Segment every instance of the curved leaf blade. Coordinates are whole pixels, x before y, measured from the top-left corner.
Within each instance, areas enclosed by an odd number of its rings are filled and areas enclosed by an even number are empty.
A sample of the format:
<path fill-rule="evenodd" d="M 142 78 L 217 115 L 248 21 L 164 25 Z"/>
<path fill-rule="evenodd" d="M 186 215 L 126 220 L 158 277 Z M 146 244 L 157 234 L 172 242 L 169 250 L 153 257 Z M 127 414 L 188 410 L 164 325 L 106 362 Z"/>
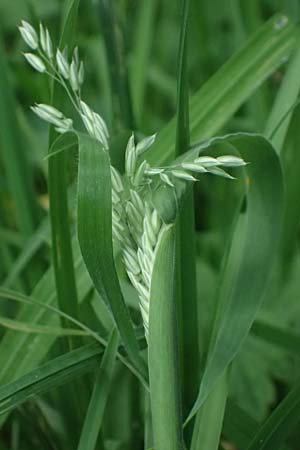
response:
<path fill-rule="evenodd" d="M 174 290 L 175 260 L 175 239 L 174 226 L 170 225 L 163 230 L 157 245 L 154 265 L 151 282 L 150 297 L 149 340 L 149 351 L 148 356 L 149 366 L 150 392 L 153 426 L 154 441 L 156 450 L 183 450 L 181 410 L 179 394 L 179 386 L 176 309 Z"/>
<path fill-rule="evenodd" d="M 114 318 L 124 344 L 129 355 L 138 368 L 143 371 L 136 338 L 130 316 L 122 295 L 115 267 L 113 255 L 112 238 L 111 186 L 110 171 L 110 163 L 109 156 L 100 143 L 86 135 L 79 134 L 78 201 L 78 237 L 82 255 L 91 278 L 97 290 L 110 309 Z"/>
<path fill-rule="evenodd" d="M 247 210 L 239 216 L 233 231 L 231 244 L 223 259 L 223 268 L 219 285 L 217 308 L 207 363 L 201 383 L 198 397 L 188 417 L 187 422 L 191 419 L 206 399 L 221 375 L 236 355 L 245 339 L 250 329 L 261 304 L 264 291 L 272 266 L 280 235 L 283 210 L 283 185 L 281 169 L 278 158 L 271 144 L 264 137 L 244 134 L 237 134 L 214 140 L 226 142 L 233 146 L 247 162 L 252 162 L 246 168 Z"/>

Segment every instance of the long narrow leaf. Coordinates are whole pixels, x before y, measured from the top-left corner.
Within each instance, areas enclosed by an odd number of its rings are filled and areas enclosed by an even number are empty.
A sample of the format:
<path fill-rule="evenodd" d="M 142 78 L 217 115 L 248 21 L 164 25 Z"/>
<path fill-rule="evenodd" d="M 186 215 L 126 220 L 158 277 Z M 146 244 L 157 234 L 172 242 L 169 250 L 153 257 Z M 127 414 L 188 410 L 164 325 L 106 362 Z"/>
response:
<path fill-rule="evenodd" d="M 155 259 L 151 282 L 150 299 L 149 340 L 149 362 L 150 394 L 153 426 L 154 444 L 156 450 L 183 450 L 182 425 L 181 417 L 179 375 L 177 339 L 176 332 L 177 328 L 176 317 L 176 304 L 174 300 L 175 240 L 174 225 L 166 227 L 162 233 L 157 244 Z"/>
<path fill-rule="evenodd" d="M 48 178 L 49 192 L 50 212 L 52 236 L 52 249 L 54 270 L 59 307 L 65 312 L 75 317 L 78 312 L 78 301 L 74 270 L 74 263 L 72 251 L 67 191 L 68 183 L 68 156 L 67 152 L 61 152 L 48 159 Z M 65 17 L 60 40 L 60 48 L 72 44 L 75 31 L 75 23 L 79 4 L 79 0 L 69 0 L 67 7 L 67 13 Z M 60 108 L 61 99 L 60 92 L 61 88 L 54 81 L 52 89 L 52 102 L 56 107 Z M 49 147 L 51 154 L 54 150 L 53 145 L 58 135 L 51 126 L 49 138 Z M 60 146 L 60 140 L 57 145 Z"/>
<path fill-rule="evenodd" d="M 263 25 L 242 49 L 235 55 L 193 95 L 190 105 L 190 122 L 192 143 L 211 137 L 221 129 L 235 112 L 257 88 L 282 62 L 285 57 L 289 55 L 295 44 L 296 30 L 287 16 L 275 15 L 267 24 Z M 172 159 L 174 155 L 175 119 L 173 119 L 159 135 L 155 146 L 149 158 L 150 162 L 159 165 L 168 160 Z"/>
<path fill-rule="evenodd" d="M 0 415 L 5 413 L 18 406 L 34 396 L 42 394 L 63 384 L 67 383 L 73 379 L 85 373 L 94 369 L 99 363 L 99 356 L 103 352 L 103 348 L 98 344 L 93 344 L 85 346 L 62 355 L 48 362 L 11 383 L 5 385 L 0 388 Z"/>
<path fill-rule="evenodd" d="M 64 328 L 45 326 L 47 325 L 38 325 L 27 323 L 4 317 L 0 316 L 0 326 L 10 329 L 27 333 L 42 334 L 47 334 L 57 336 L 87 336 L 88 334 L 87 332 L 80 330 Z"/>
<path fill-rule="evenodd" d="M 278 153 L 282 152 L 284 143 L 293 112 L 290 108 L 295 102 L 299 94 L 300 88 L 299 74 L 300 66 L 300 55 L 299 44 L 296 48 L 295 54 L 293 54 L 286 73 L 277 96 L 266 126 L 265 134 L 271 141 Z M 290 111 L 289 115 L 285 116 L 288 111 Z M 298 38 L 298 44 L 299 42 L 299 36 Z M 285 117 L 283 121 L 281 119 Z"/>
<path fill-rule="evenodd" d="M 107 61 L 109 66 L 110 78 L 114 115 L 117 126 L 130 129 L 134 129 L 134 119 L 131 101 L 126 60 L 125 55 L 125 49 L 123 44 L 121 27 L 117 18 L 116 5 L 109 0 L 99 0 L 99 9 L 102 26 L 106 52 Z"/>
<path fill-rule="evenodd" d="M 199 367 L 199 355 L 197 329 L 197 305 L 195 232 L 195 222 L 194 193 L 192 188 L 187 195 L 178 220 L 177 229 L 177 262 L 178 267 L 176 283 L 176 290 L 178 305 L 179 330 L 182 367 L 181 372 L 183 388 L 182 398 L 184 411 L 187 412 L 191 406 L 197 391 Z M 178 68 L 177 109 L 176 142 L 175 151 L 177 157 L 188 151 L 190 145 L 189 102 L 188 59 L 188 37 L 190 0 L 183 0 L 181 7 L 181 31 L 179 43 Z"/>
<path fill-rule="evenodd" d="M 138 123 L 143 112 L 144 104 L 145 89 L 147 84 L 148 69 L 150 60 L 150 51 L 153 40 L 153 36 L 155 32 L 155 14 L 157 11 L 158 1 L 154 0 L 150 1 L 146 0 L 139 1 L 138 19 L 137 17 L 136 32 L 134 29 L 134 46 L 132 54 L 132 62 L 130 68 L 130 81 L 135 118 Z"/>
<path fill-rule="evenodd" d="M 85 263 L 95 286 L 101 296 L 110 308 L 124 344 L 129 355 L 138 368 L 142 371 L 141 360 L 139 356 L 137 343 L 129 313 L 124 301 L 121 291 L 114 263 L 112 243 L 111 183 L 110 176 L 110 163 L 108 154 L 99 142 L 85 135 L 79 135 L 79 162 L 78 185 L 78 234 L 80 246 Z"/>
<path fill-rule="evenodd" d="M 188 418 L 190 420 L 205 400 L 218 379 L 238 352 L 248 333 L 261 304 L 264 291 L 272 266 L 276 252 L 276 244 L 280 236 L 283 207 L 283 187 L 281 171 L 278 159 L 271 145 L 263 137 L 246 135 L 235 135 L 223 139 L 239 151 L 242 157 L 251 163 L 247 166 L 247 210 L 240 215 L 233 232 L 231 245 L 224 258 L 222 271 L 219 287 L 217 309 L 209 354 L 198 397 L 196 402 Z"/>
<path fill-rule="evenodd" d="M 115 328 L 112 333 L 102 359 L 100 368 L 96 376 L 94 387 L 92 395 L 81 434 L 78 450 L 94 450 L 95 448 L 99 432 L 101 428 L 105 409 L 110 391 L 111 380 L 114 368 L 118 344 L 118 334 Z"/>

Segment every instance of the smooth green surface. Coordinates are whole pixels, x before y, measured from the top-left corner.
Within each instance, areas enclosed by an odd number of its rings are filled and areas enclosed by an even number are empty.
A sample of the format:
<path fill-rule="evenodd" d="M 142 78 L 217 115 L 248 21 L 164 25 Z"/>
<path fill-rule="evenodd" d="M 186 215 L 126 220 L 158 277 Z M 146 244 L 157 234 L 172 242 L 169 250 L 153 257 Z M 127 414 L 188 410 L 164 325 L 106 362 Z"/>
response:
<path fill-rule="evenodd" d="M 257 87 L 261 83 L 282 63 L 283 58 L 289 55 L 295 42 L 296 32 L 293 24 L 289 23 L 289 19 L 283 21 L 285 25 L 279 28 L 275 25 L 281 22 L 283 17 L 279 15 L 273 18 L 260 29 L 256 33 L 243 49 L 235 55 L 192 96 L 190 104 L 190 130 L 192 143 L 209 138 L 219 131 L 226 122 L 245 101 Z M 174 157 L 174 138 L 175 124 L 173 119 L 160 134 L 156 145 L 151 154 L 151 162 L 160 164 Z"/>
<path fill-rule="evenodd" d="M 151 285 L 150 296 L 149 339 L 149 353 L 148 357 L 149 365 L 150 393 L 154 442 L 155 450 L 183 450 L 182 424 L 180 396 L 177 324 L 174 286 L 175 266 L 175 241 L 174 226 L 170 225 L 162 231 L 157 245 Z"/>
<path fill-rule="evenodd" d="M 0 414 L 4 414 L 32 397 L 46 392 L 51 389 L 64 384 L 72 379 L 95 369 L 99 363 L 99 356 L 104 351 L 98 344 L 92 344 L 67 353 L 56 358 L 44 364 L 15 381 L 2 386 L 0 390 Z"/>
<path fill-rule="evenodd" d="M 177 296 L 180 337 L 181 374 L 183 387 L 183 392 L 182 397 L 184 400 L 183 408 L 186 413 L 191 406 L 197 391 L 199 363 L 198 335 L 197 330 L 197 304 L 196 271 L 195 235 L 194 202 L 194 194 L 192 189 L 187 196 L 182 210 L 177 223 L 177 278 L 176 282 L 177 286 L 176 293 Z M 188 70 L 188 30 L 190 10 L 190 1 L 182 1 L 181 5 L 181 32 L 179 41 L 178 60 L 177 111 L 176 140 L 176 147 L 175 152 L 178 157 L 188 151 L 190 145 L 189 118 L 189 93 Z M 191 355 L 191 347 L 193 350 Z"/>
<path fill-rule="evenodd" d="M 98 141 L 84 135 L 79 135 L 79 162 L 78 185 L 78 238 L 85 263 L 95 286 L 101 296 L 110 308 L 120 333 L 121 338 L 131 358 L 142 373 L 144 370 L 139 356 L 138 347 L 132 323 L 122 295 L 116 271 L 113 257 L 112 238 L 110 163 L 109 156 Z M 98 208 L 93 207 L 98 203 Z"/>
<path fill-rule="evenodd" d="M 112 332 L 102 359 L 100 367 L 96 374 L 94 386 L 92 394 L 82 430 L 78 447 L 78 450 L 95 450 L 98 435 L 101 428 L 106 405 L 108 401 L 115 362 L 118 345 L 118 334 L 116 328 Z"/>
<path fill-rule="evenodd" d="M 48 159 L 48 181 L 52 243 L 52 253 L 58 303 L 61 309 L 65 312 L 76 317 L 78 314 L 78 296 L 76 287 L 71 239 L 70 223 L 68 197 L 67 193 L 68 187 L 68 152 L 62 152 Z M 69 0 L 66 4 L 66 15 L 63 19 L 63 25 L 60 40 L 60 47 L 62 48 L 66 45 L 72 45 L 75 34 L 75 27 L 79 4 L 79 0 Z M 55 81 L 52 85 L 52 105 L 59 109 L 62 105 L 61 88 Z M 49 135 L 49 152 L 53 153 L 53 145 L 58 135 L 52 126 Z M 74 342 L 69 341 L 65 344 L 72 349 Z"/>
<path fill-rule="evenodd" d="M 218 381 L 214 389 L 208 397 L 206 401 L 201 408 L 198 413 L 195 420 L 191 445 L 191 450 L 197 450 L 202 447 L 208 450 L 218 450 L 224 417 L 225 408 L 228 391 L 228 373 L 225 372 Z"/>
<path fill-rule="evenodd" d="M 291 58 L 287 71 L 283 80 L 267 123 L 265 130 L 265 134 L 271 141 L 274 147 L 280 155 L 283 150 L 283 146 L 292 116 L 292 111 L 289 109 L 292 107 L 299 95 L 300 85 L 298 76 L 300 64 L 300 53 L 299 48 L 300 38 L 298 33 L 296 44 L 296 49 Z M 289 115 L 285 117 L 288 111 L 290 111 Z"/>
<path fill-rule="evenodd" d="M 276 252 L 276 244 L 280 236 L 283 211 L 283 185 L 280 165 L 274 149 L 263 137 L 258 136 L 236 135 L 223 139 L 238 150 L 244 160 L 248 161 L 246 182 L 247 208 L 246 212 L 240 215 L 233 229 L 231 241 L 223 261 L 223 268 L 218 290 L 218 300 L 207 363 L 196 402 L 189 415 L 188 420 L 195 414 L 211 390 L 218 379 L 235 356 L 247 335 L 261 304 L 265 288 L 272 266 Z M 253 241 L 259 239 L 259 245 L 253 247 Z"/>

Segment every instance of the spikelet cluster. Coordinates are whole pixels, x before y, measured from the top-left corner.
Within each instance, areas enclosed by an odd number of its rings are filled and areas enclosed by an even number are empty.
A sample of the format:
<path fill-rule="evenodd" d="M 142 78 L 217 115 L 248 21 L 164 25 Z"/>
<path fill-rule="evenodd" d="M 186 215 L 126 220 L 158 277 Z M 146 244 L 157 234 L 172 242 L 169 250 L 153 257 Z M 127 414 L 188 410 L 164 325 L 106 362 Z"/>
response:
<path fill-rule="evenodd" d="M 54 50 L 52 40 L 48 29 L 41 24 L 38 33 L 27 21 L 22 21 L 21 25 L 19 29 L 23 39 L 33 52 L 24 53 L 27 62 L 38 72 L 47 74 L 61 84 L 66 91 L 73 105 L 78 113 L 87 132 L 90 136 L 96 139 L 108 150 L 108 145 L 109 135 L 107 127 L 102 117 L 91 109 L 81 98 L 81 88 L 84 81 L 84 66 L 79 56 L 79 52 L 77 46 L 70 59 L 67 48 Z M 73 130 L 73 121 L 63 115 L 64 114 L 52 106 L 43 104 L 37 104 L 32 107 L 32 111 L 45 121 L 55 126 L 56 131 L 62 134 Z"/>
<path fill-rule="evenodd" d="M 145 171 L 146 175 L 153 176 L 159 176 L 162 182 L 174 188 L 174 179 L 181 179 L 187 181 L 198 181 L 197 175 L 208 173 L 230 179 L 235 179 L 224 169 L 229 168 L 246 166 L 245 161 L 241 158 L 231 155 L 224 155 L 216 158 L 209 156 L 201 156 L 196 158 L 191 161 L 185 161 L 179 164 L 170 166 L 165 168 L 147 168 Z"/>
<path fill-rule="evenodd" d="M 152 168 L 141 156 L 151 147 L 155 140 L 155 135 L 147 137 L 136 145 L 133 134 L 129 139 L 125 152 L 125 171 L 126 189 L 120 175 L 115 168 L 111 168 L 112 189 L 113 239 L 118 242 L 122 249 L 122 255 L 127 274 L 139 297 L 140 307 L 144 325 L 146 338 L 148 337 L 151 281 L 156 249 L 160 234 L 165 226 L 157 212 L 147 200 L 147 193 L 151 184 L 163 183 L 173 187 L 176 179 L 180 179 L 190 183 L 198 180 L 197 175 L 208 173 L 227 178 L 233 178 L 224 168 L 245 166 L 245 162 L 241 158 L 230 155 L 226 155 L 214 158 L 210 156 L 200 156 L 194 159 L 165 167 Z"/>
<path fill-rule="evenodd" d="M 144 200 L 141 194 L 131 186 L 128 194 L 124 190 L 120 191 L 121 185 L 121 178 L 119 173 L 116 178 L 116 170 L 112 167 L 112 193 L 113 235 L 113 239 L 118 242 L 122 249 L 122 257 L 128 277 L 138 293 L 141 313 L 142 315 L 146 338 L 148 337 L 151 281 L 155 255 L 156 245 L 164 225 L 161 220 L 157 212 L 148 202 Z M 116 186 L 115 179 L 119 179 Z M 122 193 L 124 196 L 122 200 Z"/>
<path fill-rule="evenodd" d="M 111 165 L 112 205 L 112 229 L 113 241 L 120 246 L 124 264 L 128 277 L 138 294 L 146 338 L 148 337 L 149 322 L 150 295 L 152 275 L 159 236 L 163 232 L 165 225 L 154 208 L 147 199 L 151 185 L 155 187 L 161 184 L 165 184 L 173 188 L 175 181 L 179 179 L 185 182 L 194 182 L 198 180 L 197 176 L 208 173 L 228 178 L 233 178 L 225 169 L 231 167 L 238 167 L 246 164 L 243 160 L 235 156 L 227 155 L 218 157 L 202 156 L 165 167 L 151 167 L 143 157 L 153 144 L 156 136 L 154 135 L 145 138 L 136 144 L 133 133 L 128 142 L 125 152 L 125 172 L 124 177 Z M 76 47 L 70 59 L 67 48 L 54 50 L 49 31 L 41 23 L 38 32 L 27 22 L 23 21 L 19 28 L 21 36 L 32 51 L 24 54 L 27 61 L 36 71 L 47 74 L 61 84 L 79 115 L 88 134 L 99 141 L 105 150 L 109 150 L 109 134 L 107 126 L 102 117 L 91 109 L 81 98 L 81 87 L 84 80 L 84 67 Z M 32 111 L 43 120 L 55 126 L 56 131 L 62 134 L 73 130 L 73 121 L 65 116 L 62 112 L 52 106 L 44 104 L 37 104 L 32 107 Z"/>

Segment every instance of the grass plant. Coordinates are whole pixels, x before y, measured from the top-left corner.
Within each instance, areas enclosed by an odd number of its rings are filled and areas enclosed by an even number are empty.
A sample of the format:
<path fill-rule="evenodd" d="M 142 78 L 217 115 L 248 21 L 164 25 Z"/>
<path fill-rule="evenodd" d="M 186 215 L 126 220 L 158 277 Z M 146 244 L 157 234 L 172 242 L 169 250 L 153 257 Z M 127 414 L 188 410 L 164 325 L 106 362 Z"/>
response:
<path fill-rule="evenodd" d="M 282 0 L 245 3 L 238 0 L 209 2 L 205 0 L 149 1 L 66 0 L 42 6 L 40 2 L 16 0 L 19 9 L 5 0 L 0 7 L 0 86 L 2 94 L 0 105 L 0 281 L 0 426 L 0 450 L 288 450 L 298 450 L 300 417 L 299 362 L 299 226 L 300 212 L 297 199 L 299 184 L 299 31 L 295 18 L 300 12 L 297 2 Z"/>

